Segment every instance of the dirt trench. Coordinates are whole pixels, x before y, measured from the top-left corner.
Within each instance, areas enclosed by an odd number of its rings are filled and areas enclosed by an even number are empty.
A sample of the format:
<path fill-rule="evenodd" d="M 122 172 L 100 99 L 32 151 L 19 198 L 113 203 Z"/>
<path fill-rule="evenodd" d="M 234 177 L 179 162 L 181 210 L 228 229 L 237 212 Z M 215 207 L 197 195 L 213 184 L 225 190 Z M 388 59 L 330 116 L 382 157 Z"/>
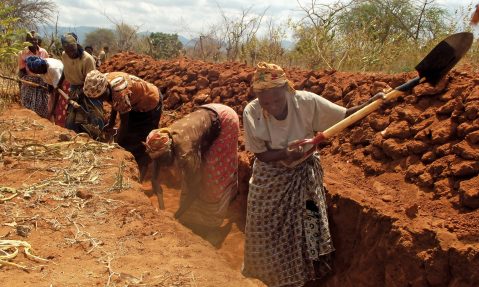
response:
<path fill-rule="evenodd" d="M 479 237 L 479 176 L 479 92 L 477 71 L 471 67 L 463 65 L 452 71 L 438 86 L 421 85 L 357 123 L 332 140 L 321 144 L 321 154 L 329 191 L 331 222 L 336 248 L 335 267 L 336 273 L 326 282 L 326 286 L 479 286 L 479 260 L 477 252 Z M 156 84 L 165 96 L 165 104 L 169 112 L 162 118 L 162 125 L 166 125 L 204 103 L 219 102 L 229 105 L 241 116 L 245 105 L 254 98 L 250 86 L 254 69 L 240 63 L 213 64 L 184 58 L 172 61 L 156 61 L 151 58 L 130 53 L 124 53 L 114 57 L 101 68 L 105 71 L 120 70 L 134 74 Z M 329 70 L 309 71 L 286 68 L 286 73 L 297 89 L 312 91 L 342 106 L 350 107 L 363 102 L 376 93 L 399 85 L 416 76 L 415 72 L 390 75 L 374 73 L 348 73 Z M 250 175 L 253 157 L 245 151 L 240 137 L 240 189 L 243 195 L 247 192 L 247 181 Z"/>
<path fill-rule="evenodd" d="M 422 86 L 361 121 L 332 140 L 321 145 L 321 154 L 327 187 L 331 229 L 335 246 L 334 273 L 321 286 L 479 286 L 479 278 L 477 184 L 479 170 L 476 159 L 479 103 L 476 73 L 471 67 L 463 67 L 452 72 L 437 88 Z M 66 286 L 144 286 L 254 286 L 261 286 L 260 281 L 243 278 L 239 272 L 243 254 L 245 201 L 253 157 L 245 151 L 243 141 L 240 137 L 240 196 L 233 202 L 229 218 L 230 224 L 218 249 L 177 223 L 170 215 L 177 207 L 178 191 L 174 184 L 166 188 L 165 197 L 167 211 L 156 213 L 142 192 L 149 189 L 148 185 L 141 186 L 135 182 L 137 173 L 130 155 L 119 149 L 98 152 L 95 157 L 80 150 L 80 158 L 64 156 L 67 160 L 45 160 L 40 157 L 26 159 L 6 152 L 18 151 L 17 141 L 7 141 L 10 133 L 19 139 L 36 138 L 45 143 L 56 143 L 65 130 L 52 126 L 29 111 L 14 107 L 13 112 L 3 113 L 0 118 L 3 133 L 1 143 L 11 148 L 2 151 L 0 184 L 26 190 L 32 185 L 52 176 L 57 176 L 60 168 L 65 168 L 68 174 L 84 174 L 74 168 L 77 163 L 90 163 L 93 167 L 89 173 L 65 185 L 42 186 L 31 198 L 17 197 L 1 205 L 0 239 L 12 238 L 27 240 L 37 249 L 36 254 L 50 258 L 54 263 L 37 265 L 20 256 L 14 261 L 32 264 L 38 268 L 28 273 L 11 267 L 3 267 L 0 280 L 9 286 L 41 285 Z M 164 93 L 166 109 L 161 124 L 166 125 L 203 103 L 220 102 L 230 105 L 241 115 L 243 108 L 253 97 L 249 88 L 253 69 L 238 63 L 215 64 L 189 60 L 161 61 L 131 53 L 124 53 L 115 56 L 101 67 L 103 71 L 126 71 L 156 84 Z M 343 73 L 332 71 L 304 71 L 293 69 L 286 72 L 298 89 L 310 90 L 344 106 L 355 105 L 388 86 L 394 87 L 413 77 L 414 73 L 392 75 Z M 18 225 L 27 226 L 31 231 L 25 238 L 18 234 Z M 123 171 L 125 187 L 117 191 L 119 169 Z M 96 156 L 101 159 L 102 165 L 95 161 Z M 63 173 L 62 183 L 69 178 Z"/>

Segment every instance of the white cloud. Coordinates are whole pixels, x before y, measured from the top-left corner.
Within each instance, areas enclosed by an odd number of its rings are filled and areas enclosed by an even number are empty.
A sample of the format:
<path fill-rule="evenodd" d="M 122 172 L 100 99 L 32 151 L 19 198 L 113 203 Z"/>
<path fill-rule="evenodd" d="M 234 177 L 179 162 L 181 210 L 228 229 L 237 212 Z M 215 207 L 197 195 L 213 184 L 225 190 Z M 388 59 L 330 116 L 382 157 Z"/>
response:
<path fill-rule="evenodd" d="M 267 16 L 272 17 L 277 21 L 284 22 L 295 14 L 298 7 L 295 0 L 267 0 L 260 3 L 256 1 L 246 0 L 148 0 L 141 1 L 120 0 L 54 0 L 59 8 L 59 25 L 69 27 L 88 26 L 111 27 L 112 23 L 106 18 L 105 14 L 112 19 L 141 27 L 140 29 L 146 31 L 158 31 L 172 33 L 197 33 L 205 31 L 209 26 L 220 21 L 221 17 L 219 5 L 227 15 L 234 15 L 240 13 L 244 9 L 252 7 L 252 13 L 260 13 L 268 7 Z"/>
<path fill-rule="evenodd" d="M 54 0 L 59 8 L 59 25 L 73 28 L 80 26 L 113 27 L 112 23 L 108 20 L 105 14 L 112 19 L 125 22 L 132 25 L 139 26 L 141 31 L 156 31 L 170 33 L 178 33 L 192 38 L 201 32 L 205 32 L 212 25 L 221 21 L 219 5 L 227 15 L 233 17 L 248 7 L 252 7 L 252 12 L 259 14 L 267 8 L 266 16 L 273 19 L 277 23 L 284 23 L 290 18 L 298 18 L 300 14 L 298 3 L 294 0 L 265 0 L 261 1 L 247 0 L 147 0 L 140 1 L 135 0 Z M 437 0 L 439 4 L 452 11 L 457 8 L 466 6 L 473 2 L 465 0 Z M 328 3 L 334 0 L 320 0 L 316 2 Z M 309 0 L 301 0 L 302 3 L 310 3 Z"/>

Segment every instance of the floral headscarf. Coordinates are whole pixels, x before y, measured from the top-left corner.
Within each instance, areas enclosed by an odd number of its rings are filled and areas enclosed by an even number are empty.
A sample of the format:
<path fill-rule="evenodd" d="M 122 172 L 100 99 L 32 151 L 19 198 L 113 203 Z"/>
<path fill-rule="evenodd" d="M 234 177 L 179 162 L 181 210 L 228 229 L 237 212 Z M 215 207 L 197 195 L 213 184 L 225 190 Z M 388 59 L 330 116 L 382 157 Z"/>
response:
<path fill-rule="evenodd" d="M 122 76 L 120 76 L 111 80 L 110 84 L 112 88 L 112 105 L 114 109 L 122 114 L 129 112 L 133 109 L 130 100 L 132 92 L 129 87 L 128 80 Z"/>
<path fill-rule="evenodd" d="M 253 77 L 253 91 L 260 91 L 273 88 L 281 87 L 286 84 L 290 92 L 294 93 L 295 91 L 292 82 L 288 80 L 284 71 L 281 67 L 275 64 L 263 62 L 257 64 L 256 70 Z"/>
<path fill-rule="evenodd" d="M 172 145 L 172 140 L 170 134 L 169 128 L 162 128 L 160 129 L 156 129 L 150 132 L 146 140 L 145 147 L 146 145 L 146 150 L 152 159 L 160 158 L 159 157 L 167 152 L 171 151 Z"/>

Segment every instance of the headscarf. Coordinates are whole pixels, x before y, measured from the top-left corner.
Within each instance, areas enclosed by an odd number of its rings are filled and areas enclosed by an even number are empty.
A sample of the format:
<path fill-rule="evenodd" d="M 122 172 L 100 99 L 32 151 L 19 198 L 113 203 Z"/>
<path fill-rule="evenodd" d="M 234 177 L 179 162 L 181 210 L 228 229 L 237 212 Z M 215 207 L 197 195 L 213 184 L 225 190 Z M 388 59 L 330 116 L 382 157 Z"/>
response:
<path fill-rule="evenodd" d="M 61 42 L 62 46 L 75 46 L 76 44 L 77 50 L 77 56 L 74 58 L 81 58 L 83 55 L 84 50 L 82 46 L 78 43 L 78 38 L 76 34 L 72 32 L 70 32 L 61 36 Z"/>
<path fill-rule="evenodd" d="M 86 76 L 83 88 L 84 94 L 88 97 L 94 99 L 98 98 L 106 92 L 108 85 L 108 81 L 106 75 L 97 70 L 91 70 Z"/>
<path fill-rule="evenodd" d="M 32 73 L 39 74 L 44 74 L 47 72 L 48 66 L 47 61 L 37 56 L 30 56 L 26 58 L 26 64 L 28 68 Z"/>
<path fill-rule="evenodd" d="M 61 36 L 61 43 L 63 46 L 70 45 L 77 45 L 78 43 L 78 38 L 76 34 L 72 32 L 70 32 Z"/>
<path fill-rule="evenodd" d="M 259 91 L 285 86 L 283 85 L 287 84 L 288 89 L 291 93 L 295 92 L 292 82 L 289 81 L 283 69 L 279 66 L 275 64 L 263 62 L 259 62 L 257 65 L 256 70 L 253 77 L 253 91 Z"/>
<path fill-rule="evenodd" d="M 129 82 L 126 78 L 122 76 L 118 76 L 111 80 L 110 84 L 112 89 L 112 107 L 117 111 L 122 114 L 132 111 L 132 106 L 130 100 L 132 93 L 131 89 L 129 87 Z"/>
<path fill-rule="evenodd" d="M 150 132 L 146 140 L 145 147 L 146 145 L 146 150 L 149 155 L 152 159 L 156 159 L 160 157 L 164 154 L 171 151 L 172 147 L 172 139 L 170 134 L 170 130 L 167 128 L 163 128 L 159 129 L 156 129 Z"/>
<path fill-rule="evenodd" d="M 39 37 L 35 31 L 29 31 L 31 32 L 27 32 L 26 36 L 25 41 L 30 42 L 34 40 L 40 41 Z"/>

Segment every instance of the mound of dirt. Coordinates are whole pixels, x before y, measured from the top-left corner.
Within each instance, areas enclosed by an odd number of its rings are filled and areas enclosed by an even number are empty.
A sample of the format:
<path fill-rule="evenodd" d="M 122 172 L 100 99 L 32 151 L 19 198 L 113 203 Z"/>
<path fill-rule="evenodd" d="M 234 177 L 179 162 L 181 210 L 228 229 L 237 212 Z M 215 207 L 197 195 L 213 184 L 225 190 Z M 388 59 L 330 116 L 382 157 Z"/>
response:
<path fill-rule="evenodd" d="M 416 87 L 411 94 L 401 98 L 356 124 L 331 142 L 323 144 L 325 151 L 351 158 L 353 162 L 362 168 L 366 174 L 377 175 L 386 172 L 402 172 L 406 180 L 415 183 L 426 190 L 433 192 L 435 198 L 445 197 L 458 202 L 463 206 L 474 209 L 479 207 L 479 193 L 473 187 L 479 179 L 479 89 L 476 85 L 479 81 L 472 70 L 464 69 L 455 71 L 436 87 L 432 87 L 426 84 Z M 113 56 L 102 68 L 103 72 L 121 70 L 138 76 L 157 85 L 165 96 L 165 108 L 170 111 L 162 118 L 162 125 L 167 125 L 173 120 L 190 112 L 196 106 L 207 103 L 223 103 L 232 107 L 241 117 L 244 107 L 253 97 L 250 87 L 254 69 L 239 63 L 216 64 L 186 59 L 175 61 L 156 61 L 150 57 L 137 55 L 132 53 L 124 53 Z M 302 71 L 294 69 L 286 71 L 298 90 L 307 90 L 321 95 L 331 101 L 347 107 L 352 107 L 365 101 L 373 95 L 390 87 L 395 87 L 414 77 L 414 73 L 406 73 L 395 75 L 367 74 L 355 74 L 331 71 Z M 241 139 L 240 150 L 245 150 Z"/>
<path fill-rule="evenodd" d="M 329 279 L 325 286 L 476 286 L 479 281 L 479 210 L 479 193 L 477 185 L 479 181 L 479 92 L 477 74 L 470 66 L 452 71 L 436 88 L 424 84 L 365 118 L 329 141 L 321 144 L 321 152 L 328 186 L 332 228 L 337 248 L 335 263 L 336 275 Z M 166 112 L 160 124 L 166 125 L 204 103 L 217 102 L 229 105 L 241 116 L 245 105 L 254 98 L 250 86 L 254 69 L 240 63 L 216 64 L 187 59 L 168 61 L 156 61 L 152 58 L 131 53 L 123 53 L 114 56 L 101 67 L 103 71 L 124 71 L 138 76 L 157 85 L 165 96 Z M 305 71 L 294 69 L 286 69 L 287 76 L 295 83 L 295 88 L 311 91 L 343 106 L 351 107 L 363 102 L 378 92 L 397 86 L 416 76 L 415 72 L 392 75 L 369 73 L 358 74 L 332 71 Z M 240 188 L 244 195 L 247 191 L 247 184 L 251 171 L 252 155 L 244 151 L 243 141 L 240 137 Z"/>

